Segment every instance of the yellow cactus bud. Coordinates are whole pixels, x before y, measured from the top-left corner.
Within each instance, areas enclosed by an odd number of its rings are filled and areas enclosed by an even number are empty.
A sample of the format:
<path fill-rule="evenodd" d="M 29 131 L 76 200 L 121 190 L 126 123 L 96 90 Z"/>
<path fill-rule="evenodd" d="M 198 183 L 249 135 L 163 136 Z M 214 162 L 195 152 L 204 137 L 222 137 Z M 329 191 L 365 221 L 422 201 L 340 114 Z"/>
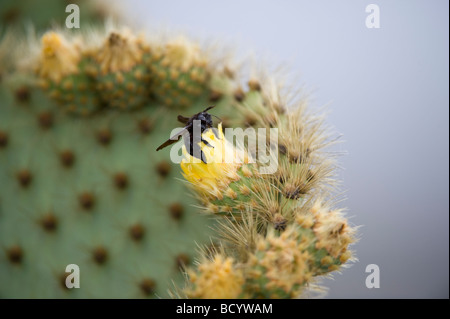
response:
<path fill-rule="evenodd" d="M 215 256 L 213 260 L 208 260 L 206 259 L 199 264 L 197 272 L 188 271 L 192 288 L 187 289 L 185 292 L 189 298 L 224 299 L 231 299 L 238 298 L 242 291 L 242 287 L 244 280 L 243 272 L 235 266 L 232 258 L 226 258 L 220 254 Z"/>
<path fill-rule="evenodd" d="M 188 69 L 194 65 L 199 64 L 200 60 L 200 51 L 199 47 L 194 44 L 190 42 L 184 37 L 178 37 L 178 38 L 170 42 L 166 46 L 165 55 L 163 59 L 162 64 L 172 65 L 180 69 L 184 72 L 188 71 Z"/>
<path fill-rule="evenodd" d="M 333 258 L 337 258 L 339 255 L 347 250 L 348 245 L 354 242 L 354 234 L 355 230 L 349 226 L 339 211 L 327 211 L 325 209 L 316 215 L 316 223 L 313 229 L 318 239 L 316 246 L 327 250 Z"/>
<path fill-rule="evenodd" d="M 41 40 L 42 48 L 41 50 L 40 61 L 37 68 L 37 72 L 42 78 L 51 80 L 58 83 L 65 75 L 77 73 L 77 65 L 80 59 L 80 52 L 73 44 L 68 42 L 62 35 L 55 32 L 50 32 L 43 35 Z"/>
<path fill-rule="evenodd" d="M 125 31 L 120 33 L 116 32 L 112 32 L 106 40 L 104 44 L 95 55 L 95 58 L 100 65 L 101 74 L 114 73 L 120 71 L 130 71 L 137 63 L 141 62 L 144 51 L 140 45 L 140 43 L 130 32 Z"/>
<path fill-rule="evenodd" d="M 280 236 L 275 235 L 275 232 L 271 231 L 265 238 L 260 238 L 256 245 L 256 250 L 248 262 L 248 268 L 253 269 L 258 269 L 261 267 L 266 271 L 262 274 L 268 280 L 264 287 L 260 287 L 260 289 L 274 292 L 273 297 L 277 297 L 276 292 L 280 290 L 284 292 L 287 296 L 295 297 L 299 295 L 302 287 L 308 277 L 309 272 L 308 263 L 310 257 L 303 244 L 298 238 L 298 233 L 295 227 L 291 225 L 286 228 Z M 252 278 L 253 272 L 248 272 L 247 276 L 256 282 L 260 281 L 260 278 Z"/>

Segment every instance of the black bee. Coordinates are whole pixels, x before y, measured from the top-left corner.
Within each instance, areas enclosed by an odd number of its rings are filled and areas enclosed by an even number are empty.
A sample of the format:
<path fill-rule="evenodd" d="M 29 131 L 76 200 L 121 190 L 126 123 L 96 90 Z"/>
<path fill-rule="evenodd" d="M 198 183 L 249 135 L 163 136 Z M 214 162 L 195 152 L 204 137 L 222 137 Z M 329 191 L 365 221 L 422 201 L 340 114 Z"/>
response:
<path fill-rule="evenodd" d="M 210 106 L 203 111 L 196 114 L 189 118 L 178 115 L 177 120 L 185 125 L 185 127 L 157 148 L 156 151 L 158 151 L 179 141 L 182 136 L 187 150 L 191 156 L 201 159 L 206 164 L 206 158 L 199 145 L 199 142 L 201 142 L 208 146 L 212 147 L 209 143 L 202 138 L 202 133 L 213 125 L 212 116 L 213 115 L 206 113 L 211 109 L 216 106 Z M 196 132 L 200 132 L 200 136 L 194 136 L 194 126 Z M 200 158 L 197 156 L 200 155 Z"/>

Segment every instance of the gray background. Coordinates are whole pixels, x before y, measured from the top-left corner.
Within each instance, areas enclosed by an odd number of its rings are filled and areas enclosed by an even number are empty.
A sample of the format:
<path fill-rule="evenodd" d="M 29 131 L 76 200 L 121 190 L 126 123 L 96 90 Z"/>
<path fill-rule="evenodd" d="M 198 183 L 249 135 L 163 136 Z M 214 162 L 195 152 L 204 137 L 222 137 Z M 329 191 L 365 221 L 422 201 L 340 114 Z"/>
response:
<path fill-rule="evenodd" d="M 354 224 L 361 225 L 359 243 L 355 246 L 359 262 L 324 283 L 329 289 L 329 298 L 449 298 L 449 41 L 449 4 L 447 0 L 421 1 L 380 0 L 364 1 L 288 1 L 234 0 L 222 1 L 198 0 L 144 1 L 135 0 L 123 2 L 115 0 L 142 29 L 153 30 L 160 26 L 186 31 L 195 36 L 223 39 L 225 43 L 233 44 L 238 53 L 255 52 L 257 57 L 267 58 L 275 64 L 285 62 L 313 94 L 312 107 L 329 105 L 328 122 L 344 135 L 345 143 L 338 148 L 349 153 L 341 158 L 343 185 L 347 199 L 344 203 Z M 381 29 L 367 29 L 365 25 L 365 6 L 371 3 L 379 4 L 381 14 Z M 365 266 L 372 263 L 379 265 L 381 274 L 381 288 L 368 290 L 365 285 Z"/>

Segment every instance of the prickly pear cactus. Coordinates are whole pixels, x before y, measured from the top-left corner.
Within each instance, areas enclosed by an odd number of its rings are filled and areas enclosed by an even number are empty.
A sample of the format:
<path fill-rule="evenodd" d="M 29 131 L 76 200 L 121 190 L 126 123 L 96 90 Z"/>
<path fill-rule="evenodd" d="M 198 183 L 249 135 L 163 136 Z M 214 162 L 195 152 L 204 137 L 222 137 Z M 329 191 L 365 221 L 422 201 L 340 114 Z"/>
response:
<path fill-rule="evenodd" d="M 152 40 L 123 28 L 84 33 L 49 31 L 23 43 L 7 32 L 0 45 L 0 297 L 119 298 L 145 297 L 232 298 L 298 298 L 323 275 L 337 270 L 354 258 L 349 246 L 355 239 L 355 232 L 331 200 L 335 185 L 335 160 L 325 151 L 331 140 L 321 116 L 308 112 L 304 98 L 291 99 L 291 94 L 266 75 L 255 75 L 246 81 L 236 77 L 230 63 L 185 37 L 174 36 L 164 40 Z M 210 112 L 219 117 L 214 127 L 203 131 L 201 148 L 207 159 L 206 163 L 196 160 L 183 148 L 181 165 L 172 163 L 169 148 L 156 153 L 156 148 L 168 138 L 173 128 L 180 127 L 176 115 L 191 116 L 209 105 L 216 105 Z M 244 145 L 234 145 L 224 134 L 224 128 L 278 129 L 278 138 L 273 141 L 266 136 L 263 143 L 274 147 L 277 169 L 269 174 L 261 174 L 264 163 L 258 153 L 248 151 Z M 80 268 L 80 288 L 68 289 L 66 285 L 66 265 L 75 264 Z M 225 153 L 236 153 L 240 161 L 224 161 Z"/>

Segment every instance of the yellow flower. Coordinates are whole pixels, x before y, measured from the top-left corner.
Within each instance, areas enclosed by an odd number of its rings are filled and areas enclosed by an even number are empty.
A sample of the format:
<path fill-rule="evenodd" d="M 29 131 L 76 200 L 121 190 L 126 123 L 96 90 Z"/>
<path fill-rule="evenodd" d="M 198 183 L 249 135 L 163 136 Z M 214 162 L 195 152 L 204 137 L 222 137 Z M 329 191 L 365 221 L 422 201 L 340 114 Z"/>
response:
<path fill-rule="evenodd" d="M 208 142 L 211 146 L 207 146 L 201 142 L 201 149 L 205 155 L 207 164 L 190 155 L 183 145 L 183 156 L 185 157 L 180 164 L 183 171 L 183 175 L 187 181 L 189 181 L 198 192 L 203 195 L 215 197 L 220 199 L 230 183 L 239 179 L 240 177 L 237 172 L 244 162 L 248 160 L 246 153 L 242 150 L 234 147 L 231 143 L 226 140 L 222 130 L 221 122 L 218 126 L 218 138 L 211 128 L 202 133 L 202 138 Z"/>
<path fill-rule="evenodd" d="M 190 281 L 193 287 L 186 291 L 186 295 L 190 298 L 217 299 L 233 299 L 238 298 L 241 293 L 244 280 L 242 271 L 234 266 L 234 260 L 231 258 L 225 258 L 220 255 L 216 255 L 213 260 L 206 260 L 199 265 L 197 272 L 190 272 Z"/>

